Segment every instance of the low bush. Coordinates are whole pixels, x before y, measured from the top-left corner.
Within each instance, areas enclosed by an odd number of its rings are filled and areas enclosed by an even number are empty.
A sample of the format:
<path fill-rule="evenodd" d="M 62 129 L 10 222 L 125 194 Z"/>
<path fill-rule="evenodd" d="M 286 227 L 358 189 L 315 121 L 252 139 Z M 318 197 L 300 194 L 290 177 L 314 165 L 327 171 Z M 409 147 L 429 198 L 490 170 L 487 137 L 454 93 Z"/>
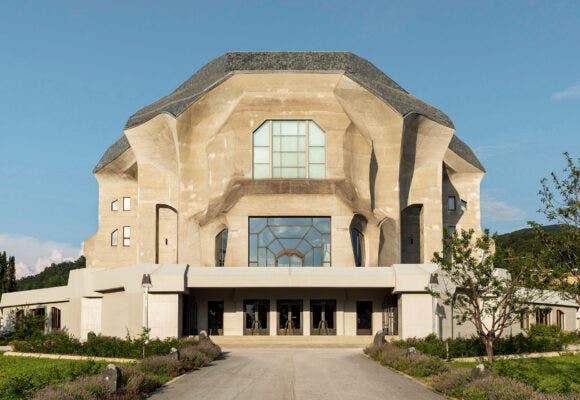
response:
<path fill-rule="evenodd" d="M 175 377 L 181 374 L 183 368 L 182 363 L 178 360 L 170 356 L 153 356 L 143 359 L 138 365 L 138 369 L 142 372 L 149 375 L 168 377 Z"/>
<path fill-rule="evenodd" d="M 492 374 L 486 377 L 472 381 L 466 387 L 461 397 L 466 400 L 561 400 L 565 399 L 570 400 L 576 400 L 580 399 L 580 394 L 568 394 L 546 393 L 537 392 L 530 386 L 516 380 L 507 377 L 503 377 Z"/>
<path fill-rule="evenodd" d="M 569 333 L 558 330 L 556 326 L 548 326 L 536 324 L 531 327 L 525 334 L 519 334 L 514 336 L 498 338 L 494 344 L 494 354 L 498 355 L 530 353 L 535 352 L 562 351 L 567 344 L 578 341 L 578 335 L 574 333 Z M 412 338 L 405 340 L 399 340 L 391 342 L 395 345 L 402 348 L 414 347 L 423 353 L 441 358 L 478 357 L 486 355 L 485 346 L 479 337 L 448 339 L 444 340 L 437 338 L 433 333 L 424 338 Z"/>
<path fill-rule="evenodd" d="M 468 368 L 458 368 L 434 376 L 432 382 L 433 387 L 438 391 L 448 396 L 452 396 L 458 398 L 462 396 L 466 385 L 470 382 L 471 370 Z"/>
<path fill-rule="evenodd" d="M 200 368 L 210 361 L 210 358 L 204 353 L 199 350 L 197 346 L 191 346 L 180 349 L 181 357 L 191 363 L 191 369 L 196 369 Z"/>
<path fill-rule="evenodd" d="M 102 376 L 90 376 L 88 377 L 83 377 L 74 381 L 56 385 L 51 385 L 37 392 L 33 399 L 36 400 L 103 400 L 107 399 L 108 393 L 105 381 Z"/>
<path fill-rule="evenodd" d="M 369 347 L 365 351 L 369 356 L 382 364 L 416 377 L 425 377 L 442 373 L 449 370 L 447 364 L 439 358 L 423 354 L 417 351 L 409 353 L 405 350 L 391 344 L 387 343 L 382 345 Z"/>

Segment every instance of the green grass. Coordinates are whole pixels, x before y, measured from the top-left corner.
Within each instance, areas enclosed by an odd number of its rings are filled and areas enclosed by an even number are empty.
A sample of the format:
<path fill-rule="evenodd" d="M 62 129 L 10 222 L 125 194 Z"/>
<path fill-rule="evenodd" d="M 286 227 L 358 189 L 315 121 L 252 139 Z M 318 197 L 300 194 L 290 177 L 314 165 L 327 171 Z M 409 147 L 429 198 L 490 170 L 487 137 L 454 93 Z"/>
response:
<path fill-rule="evenodd" d="M 502 376 L 507 376 L 532 386 L 536 390 L 548 393 L 557 393 L 580 392 L 580 354 L 555 357 L 535 358 L 502 360 L 495 361 L 493 365 L 492 370 Z M 450 362 L 450 368 L 472 367 L 480 363 L 478 362 Z"/>
<path fill-rule="evenodd" d="M 33 396 L 36 391 L 50 383 L 54 383 L 68 381 L 84 375 L 91 375 L 99 373 L 103 371 L 107 364 L 103 362 L 45 359 L 5 356 L 0 353 L 0 399 L 7 400 L 14 400 L 27 399 Z"/>

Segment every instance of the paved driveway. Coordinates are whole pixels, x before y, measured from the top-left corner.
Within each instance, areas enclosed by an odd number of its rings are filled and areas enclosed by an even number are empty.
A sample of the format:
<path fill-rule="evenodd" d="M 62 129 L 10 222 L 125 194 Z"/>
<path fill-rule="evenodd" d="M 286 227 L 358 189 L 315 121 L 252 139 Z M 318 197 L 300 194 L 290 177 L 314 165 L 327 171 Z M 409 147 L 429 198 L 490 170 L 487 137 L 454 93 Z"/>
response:
<path fill-rule="evenodd" d="M 443 398 L 423 386 L 364 357 L 360 349 L 350 348 L 295 348 L 289 347 L 271 348 L 242 348 L 223 349 L 226 354 L 224 359 L 216 361 L 206 368 L 184 375 L 163 388 L 150 398 L 154 400 L 183 400 L 187 399 L 206 400 L 312 399 L 319 400 L 331 399 L 384 400 L 442 400 Z"/>

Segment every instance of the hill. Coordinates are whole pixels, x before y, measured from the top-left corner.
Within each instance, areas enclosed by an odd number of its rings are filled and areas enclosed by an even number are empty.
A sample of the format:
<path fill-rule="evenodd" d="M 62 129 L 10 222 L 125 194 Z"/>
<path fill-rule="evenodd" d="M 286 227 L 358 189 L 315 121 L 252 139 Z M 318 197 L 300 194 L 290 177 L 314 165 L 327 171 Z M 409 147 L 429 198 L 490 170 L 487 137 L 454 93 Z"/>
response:
<path fill-rule="evenodd" d="M 53 264 L 38 274 L 18 279 L 16 282 L 16 291 L 21 291 L 67 285 L 69 273 L 72 270 L 86 267 L 86 261 L 84 256 L 80 256 L 76 261 L 68 261 L 57 264 Z"/>
<path fill-rule="evenodd" d="M 505 249 L 509 248 L 513 249 L 517 256 L 530 252 L 533 248 L 539 244 L 535 240 L 535 234 L 532 228 L 525 228 L 508 233 L 496 236 L 496 246 L 500 249 Z M 547 225 L 542 227 L 545 231 L 551 234 L 555 234 L 562 231 L 562 225 Z"/>

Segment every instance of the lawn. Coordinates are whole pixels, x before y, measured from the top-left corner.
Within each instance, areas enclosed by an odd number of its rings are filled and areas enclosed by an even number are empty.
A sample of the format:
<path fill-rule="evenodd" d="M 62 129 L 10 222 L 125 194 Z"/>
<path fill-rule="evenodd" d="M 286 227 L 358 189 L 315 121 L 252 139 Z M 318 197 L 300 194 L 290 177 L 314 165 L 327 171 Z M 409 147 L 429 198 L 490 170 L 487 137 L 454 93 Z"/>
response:
<path fill-rule="evenodd" d="M 99 373 L 106 367 L 107 363 L 90 361 L 80 361 L 18 357 L 5 356 L 0 353 L 0 399 L 7 400 L 27 399 L 33 396 L 38 389 L 52 383 L 68 381 L 84 375 L 93 375 Z"/>
<path fill-rule="evenodd" d="M 580 354 L 547 358 L 535 358 L 504 360 L 497 360 L 491 369 L 500 375 L 510 377 L 527 384 L 542 392 L 553 393 L 580 392 Z M 452 368 L 473 366 L 478 363 L 453 362 L 449 364 Z"/>

